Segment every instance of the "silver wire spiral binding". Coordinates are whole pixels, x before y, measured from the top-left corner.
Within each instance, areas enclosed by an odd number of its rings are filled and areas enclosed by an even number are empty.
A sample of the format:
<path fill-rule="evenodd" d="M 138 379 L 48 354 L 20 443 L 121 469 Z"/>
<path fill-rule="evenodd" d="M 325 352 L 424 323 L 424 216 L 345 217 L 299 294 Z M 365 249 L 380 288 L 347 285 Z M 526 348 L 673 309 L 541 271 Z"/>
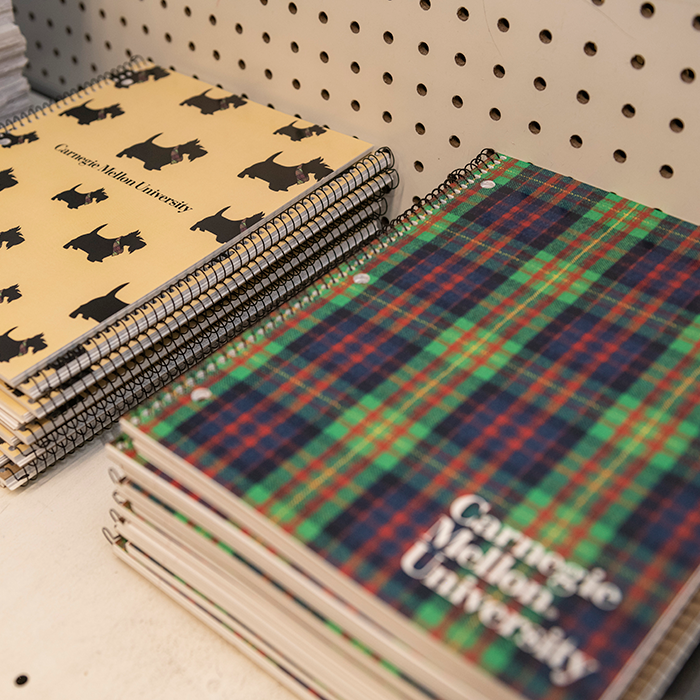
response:
<path fill-rule="evenodd" d="M 26 393 L 40 395 L 49 389 L 58 387 L 75 374 L 132 339 L 148 327 L 160 321 L 213 286 L 219 283 L 249 262 L 266 248 L 277 243 L 299 226 L 309 222 L 322 206 L 334 203 L 360 185 L 393 165 L 393 155 L 388 148 L 380 148 L 336 176 L 333 180 L 293 205 L 274 219 L 217 255 L 195 272 L 182 278 L 108 327 L 96 333 L 89 339 L 25 381 Z M 244 247 L 245 243 L 252 244 L 252 249 Z"/>

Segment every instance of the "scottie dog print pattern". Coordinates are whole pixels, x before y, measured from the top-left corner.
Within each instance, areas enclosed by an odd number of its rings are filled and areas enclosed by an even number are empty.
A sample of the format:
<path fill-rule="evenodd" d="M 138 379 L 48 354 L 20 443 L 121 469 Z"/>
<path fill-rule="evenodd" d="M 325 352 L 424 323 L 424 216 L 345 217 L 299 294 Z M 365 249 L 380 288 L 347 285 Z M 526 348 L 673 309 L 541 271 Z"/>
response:
<path fill-rule="evenodd" d="M 128 342 L 144 330 L 143 314 L 158 321 L 207 288 L 195 270 L 220 255 L 235 241 L 255 254 L 293 230 L 278 217 L 294 202 L 301 200 L 334 172 L 341 172 L 367 152 L 369 144 L 257 103 L 239 94 L 143 61 L 137 61 L 32 119 L 31 127 L 0 127 L 0 273 L 0 331 L 3 343 L 0 378 L 14 387 L 29 386 L 38 376 L 70 376 L 71 358 L 83 355 L 105 334 L 117 333 L 121 342 Z M 108 328 L 109 319 L 119 319 L 118 330 Z"/>
<path fill-rule="evenodd" d="M 9 131 L 0 132 L 0 147 L 5 148 L 9 148 L 38 140 L 38 137 L 35 131 L 22 134 L 16 134 Z"/>
<path fill-rule="evenodd" d="M 113 238 L 106 238 L 100 235 L 99 231 L 107 225 L 103 224 L 86 234 L 77 237 L 64 245 L 64 249 L 71 248 L 75 250 L 80 250 L 87 254 L 87 261 L 92 262 L 101 262 L 107 258 L 122 254 L 126 250 L 130 253 L 145 247 L 147 243 L 141 238 L 140 231 L 136 230 L 124 235 Z"/>
<path fill-rule="evenodd" d="M 69 209 L 73 209 L 93 203 L 98 203 L 104 201 L 108 198 L 104 188 L 89 192 L 81 193 L 76 189 L 82 185 L 78 184 L 70 189 L 57 194 L 51 198 L 54 201 L 61 201 L 66 203 Z"/>
<path fill-rule="evenodd" d="M 60 116 L 66 116 L 75 118 L 80 125 L 88 125 L 98 121 L 103 121 L 109 117 L 114 118 L 124 115 L 124 112 L 119 104 L 116 104 L 95 110 L 87 106 L 91 100 L 88 100 L 87 102 L 64 111 L 60 112 Z"/>
<path fill-rule="evenodd" d="M 192 106 L 198 108 L 202 114 L 209 115 L 230 108 L 237 108 L 247 104 L 246 100 L 236 95 L 231 95 L 221 98 L 213 98 L 207 95 L 211 91 L 208 89 L 200 94 L 189 98 L 180 103 L 183 106 Z"/>
<path fill-rule="evenodd" d="M 191 227 L 192 231 L 198 230 L 213 233 L 218 243 L 225 243 L 230 241 L 264 218 L 264 213 L 260 212 L 252 216 L 237 220 L 228 219 L 222 215 L 230 208 L 227 206 L 215 214 L 199 221 Z"/>
<path fill-rule="evenodd" d="M 154 143 L 155 139 L 162 135 L 159 133 L 140 143 L 135 144 L 118 153 L 117 157 L 134 158 L 143 161 L 143 167 L 147 170 L 159 170 L 165 165 L 181 163 L 186 155 L 190 162 L 207 155 L 207 151 L 201 146 L 198 139 L 194 139 L 185 143 L 172 146 L 161 146 Z"/>
<path fill-rule="evenodd" d="M 323 162 L 323 158 L 319 157 L 307 162 L 288 166 L 275 162 L 276 158 L 281 155 L 283 151 L 278 151 L 263 161 L 252 165 L 237 174 L 239 178 L 249 177 L 261 179 L 268 183 L 270 190 L 287 192 L 291 186 L 308 183 L 312 174 L 317 182 L 331 174 L 333 170 Z"/>

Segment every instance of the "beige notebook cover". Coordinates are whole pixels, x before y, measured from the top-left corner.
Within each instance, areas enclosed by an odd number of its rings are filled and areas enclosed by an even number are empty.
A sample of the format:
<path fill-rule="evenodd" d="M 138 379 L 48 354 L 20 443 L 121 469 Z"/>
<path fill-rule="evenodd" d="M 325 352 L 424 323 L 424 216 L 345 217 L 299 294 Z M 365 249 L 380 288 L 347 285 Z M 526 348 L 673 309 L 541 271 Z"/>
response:
<path fill-rule="evenodd" d="M 189 77 L 145 63 L 89 88 L 51 107 L 44 116 L 15 123 L 0 144 L 0 377 L 13 387 L 135 307 L 304 195 L 369 151 L 370 144 L 303 121 Z"/>

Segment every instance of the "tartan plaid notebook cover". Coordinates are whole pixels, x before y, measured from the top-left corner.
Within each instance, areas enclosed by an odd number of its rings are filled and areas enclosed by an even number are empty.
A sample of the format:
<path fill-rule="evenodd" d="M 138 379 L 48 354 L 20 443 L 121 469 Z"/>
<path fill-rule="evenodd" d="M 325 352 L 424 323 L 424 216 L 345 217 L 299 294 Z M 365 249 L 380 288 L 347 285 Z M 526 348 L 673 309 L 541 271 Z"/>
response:
<path fill-rule="evenodd" d="M 363 267 L 370 283 L 356 277 L 336 286 L 321 304 L 312 304 L 224 371 L 202 380 L 211 397 L 196 405 L 187 395 L 123 425 L 136 439 L 155 441 L 216 484 L 222 499 L 240 499 L 418 626 L 529 698 L 612 698 L 618 696 L 698 582 L 700 543 L 699 413 L 698 408 L 700 277 L 698 230 L 690 224 L 530 164 L 502 156 L 464 183 L 464 189 L 397 224 L 404 237 Z"/>

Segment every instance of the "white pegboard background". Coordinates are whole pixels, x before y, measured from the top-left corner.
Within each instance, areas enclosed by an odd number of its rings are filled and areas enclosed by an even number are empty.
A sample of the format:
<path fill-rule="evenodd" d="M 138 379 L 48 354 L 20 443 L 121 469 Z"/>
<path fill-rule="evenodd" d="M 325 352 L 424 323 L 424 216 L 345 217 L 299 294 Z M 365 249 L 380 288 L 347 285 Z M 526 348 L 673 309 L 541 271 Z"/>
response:
<path fill-rule="evenodd" d="M 395 214 L 438 184 L 449 171 L 466 163 L 485 146 L 537 163 L 700 224 L 700 3 L 696 0 L 499 0 L 296 0 L 123 0 L 22 0 L 15 5 L 16 19 L 28 41 L 29 77 L 35 88 L 55 96 L 104 72 L 138 54 L 279 109 L 394 149 L 403 183 L 392 206 Z"/>

